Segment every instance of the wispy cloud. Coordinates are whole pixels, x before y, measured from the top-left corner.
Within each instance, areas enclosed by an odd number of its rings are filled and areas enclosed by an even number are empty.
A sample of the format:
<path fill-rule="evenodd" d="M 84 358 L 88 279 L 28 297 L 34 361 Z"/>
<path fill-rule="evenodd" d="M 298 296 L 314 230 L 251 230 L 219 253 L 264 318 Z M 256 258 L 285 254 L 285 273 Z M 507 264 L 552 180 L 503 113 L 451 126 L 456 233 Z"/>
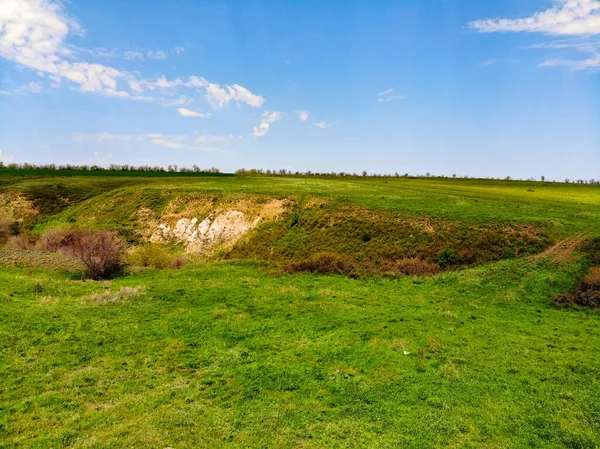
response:
<path fill-rule="evenodd" d="M 540 64 L 541 67 L 555 67 L 559 66 L 566 67 L 572 70 L 577 71 L 600 67 L 600 53 L 589 58 L 582 60 L 563 59 L 559 58 L 549 59 L 545 61 Z"/>
<path fill-rule="evenodd" d="M 197 151 L 204 151 L 228 153 L 228 150 L 215 146 L 215 144 L 226 144 L 232 140 L 232 136 L 207 136 L 181 135 L 154 133 L 137 135 L 127 134 L 116 134 L 104 132 L 91 134 L 83 133 L 73 133 L 72 138 L 74 143 L 97 142 L 128 142 L 132 144 L 146 142 L 169 149 L 183 149 Z"/>
<path fill-rule="evenodd" d="M 314 123 L 314 126 L 324 129 L 329 127 L 332 126 L 324 121 L 320 121 L 322 122 L 318 122 Z"/>
<path fill-rule="evenodd" d="M 157 60 L 162 60 L 168 58 L 169 53 L 176 54 L 180 54 L 186 50 L 182 47 L 176 47 L 170 51 L 142 49 L 128 49 L 124 50 L 118 49 L 94 48 L 90 49 L 82 47 L 78 47 L 73 45 L 66 45 L 67 48 L 74 53 L 86 54 L 95 57 L 93 58 L 112 59 L 122 59 L 132 61 L 143 61 L 148 59 Z"/>
<path fill-rule="evenodd" d="M 261 122 L 259 126 L 254 127 L 254 131 L 253 133 L 254 137 L 261 137 L 267 134 L 270 128 L 270 124 L 275 122 L 281 120 L 282 116 L 280 112 L 278 111 L 271 113 L 269 111 L 265 111 L 262 116 Z"/>
<path fill-rule="evenodd" d="M 469 27 L 484 33 L 499 32 L 527 32 L 540 33 L 552 36 L 562 36 L 566 35 L 573 36 L 580 41 L 567 42 L 561 41 L 539 44 L 535 44 L 529 48 L 548 49 L 573 49 L 581 52 L 592 53 L 591 57 L 582 60 L 558 58 L 552 58 L 542 62 L 539 66 L 564 66 L 574 70 L 583 70 L 600 66 L 600 52 L 596 43 L 586 39 L 590 36 L 600 34 L 600 0 L 562 0 L 553 7 L 525 18 L 510 19 L 496 18 L 470 22 Z"/>
<path fill-rule="evenodd" d="M 565 52 L 571 50 L 588 55 L 585 59 L 566 59 L 563 57 L 553 57 L 542 62 L 539 66 L 546 67 L 554 67 L 558 66 L 565 67 L 574 71 L 585 70 L 593 68 L 600 67 L 600 41 L 586 38 L 582 39 L 559 40 L 553 42 L 539 43 L 535 43 L 525 48 L 534 49 L 556 51 L 561 51 Z"/>
<path fill-rule="evenodd" d="M 25 95 L 35 93 L 39 93 L 43 91 L 42 87 L 39 83 L 35 82 L 30 82 L 11 90 L 0 90 L 0 95 Z"/>
<path fill-rule="evenodd" d="M 186 108 L 180 108 L 176 110 L 181 116 L 185 117 L 206 118 L 210 118 L 211 114 L 210 113 L 194 111 Z"/>
<path fill-rule="evenodd" d="M 406 98 L 405 96 L 397 95 L 394 94 L 395 90 L 396 89 L 390 88 L 379 93 L 378 96 L 377 100 L 379 103 L 383 103 L 390 102 L 394 100 L 404 99 Z"/>

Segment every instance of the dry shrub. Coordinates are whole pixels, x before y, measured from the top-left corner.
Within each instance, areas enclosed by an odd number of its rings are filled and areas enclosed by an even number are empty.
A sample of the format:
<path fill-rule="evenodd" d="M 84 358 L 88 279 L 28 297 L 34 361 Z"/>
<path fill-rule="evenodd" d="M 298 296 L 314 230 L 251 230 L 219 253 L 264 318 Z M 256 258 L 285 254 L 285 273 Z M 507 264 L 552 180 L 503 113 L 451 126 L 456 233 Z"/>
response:
<path fill-rule="evenodd" d="M 600 266 L 596 266 L 591 268 L 584 278 L 582 282 L 582 287 L 587 290 L 594 289 L 600 290 Z"/>
<path fill-rule="evenodd" d="M 381 266 L 381 270 L 384 274 L 393 276 L 396 275 L 405 275 L 428 276 L 437 274 L 441 271 L 440 266 L 434 263 L 428 262 L 418 258 L 407 258 L 402 260 L 390 261 L 385 261 Z"/>
<path fill-rule="evenodd" d="M 6 217 L 0 217 L 0 244 L 2 244 L 6 243 L 9 238 L 12 234 L 11 227 L 12 221 Z"/>
<path fill-rule="evenodd" d="M 21 250 L 33 250 L 36 244 L 34 237 L 28 235 L 20 234 L 22 235 L 12 236 L 8 238 L 7 245 L 10 249 Z"/>
<path fill-rule="evenodd" d="M 178 255 L 172 259 L 170 264 L 170 268 L 175 269 L 177 269 L 187 265 L 188 262 L 187 259 L 180 255 Z"/>
<path fill-rule="evenodd" d="M 596 266 L 591 268 L 578 286 L 575 292 L 571 293 L 561 294 L 556 297 L 555 302 L 560 305 L 570 305 L 575 304 L 588 307 L 600 308 L 600 266 Z"/>
<path fill-rule="evenodd" d="M 64 254 L 72 256 L 80 259 L 88 269 L 90 276 L 94 279 L 102 279 L 108 277 L 116 272 L 120 265 L 120 259 L 123 248 L 123 243 L 115 231 L 107 230 L 94 231 L 88 230 L 77 230 L 72 232 L 68 245 L 58 251 Z"/>
<path fill-rule="evenodd" d="M 319 253 L 309 259 L 296 263 L 288 265 L 286 271 L 291 272 L 307 272 L 321 274 L 338 274 L 350 276 L 356 276 L 356 267 L 354 262 L 345 256 L 335 253 Z"/>
<path fill-rule="evenodd" d="M 53 252 L 58 253 L 69 246 L 73 237 L 73 232 L 68 230 L 60 229 L 47 229 L 42 235 L 36 245 L 36 249 L 40 251 Z"/>

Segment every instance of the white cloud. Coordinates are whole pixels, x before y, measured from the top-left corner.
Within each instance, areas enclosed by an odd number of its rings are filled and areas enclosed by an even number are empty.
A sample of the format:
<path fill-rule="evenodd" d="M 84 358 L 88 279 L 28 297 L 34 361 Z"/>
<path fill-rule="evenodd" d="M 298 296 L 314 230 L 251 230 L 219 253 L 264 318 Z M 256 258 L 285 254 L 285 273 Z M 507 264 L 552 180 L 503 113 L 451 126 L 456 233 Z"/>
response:
<path fill-rule="evenodd" d="M 514 19 L 501 19 L 497 18 L 484 20 L 479 20 L 469 23 L 469 27 L 473 28 L 481 32 L 538 32 L 553 35 L 587 35 L 600 33 L 600 0 L 562 0 L 559 4 L 545 11 L 537 13 L 530 17 Z"/>
<path fill-rule="evenodd" d="M 176 110 L 181 116 L 186 117 L 206 118 L 210 118 L 212 114 L 208 113 L 194 111 L 186 108 L 180 108 Z"/>
<path fill-rule="evenodd" d="M 162 95 L 173 95 L 172 91 L 180 91 L 186 88 L 197 88 L 204 89 L 206 99 L 216 108 L 223 107 L 233 100 L 255 107 L 261 106 L 266 99 L 254 94 L 246 88 L 238 84 L 220 86 L 216 83 L 210 83 L 202 78 L 193 75 L 185 84 L 180 78 L 169 80 L 162 76 L 155 80 L 142 80 L 137 74 L 126 72 L 110 66 L 75 59 L 85 53 L 102 55 L 106 57 L 122 57 L 135 60 L 145 58 L 164 59 L 168 54 L 162 50 L 141 52 L 137 51 L 120 52 L 102 49 L 92 50 L 79 49 L 66 43 L 67 38 L 71 36 L 83 35 L 83 29 L 76 21 L 65 13 L 64 7 L 67 3 L 60 0 L 1 0 L 0 5 L 0 57 L 43 74 L 47 74 L 53 82 L 52 87 L 60 87 L 64 81 L 75 84 L 80 91 L 97 93 L 105 96 L 146 101 L 152 99 L 159 100 L 163 104 L 167 104 L 162 96 L 140 95 L 156 92 Z M 183 49 L 178 47 L 175 51 L 180 54 Z"/>
<path fill-rule="evenodd" d="M 496 60 L 490 59 L 482 62 L 481 66 L 484 67 L 488 67 L 494 64 Z"/>
<path fill-rule="evenodd" d="M 282 116 L 280 112 L 278 111 L 271 113 L 269 111 L 265 111 L 262 115 L 262 119 L 260 124 L 254 128 L 254 132 L 253 133 L 254 137 L 261 137 L 267 134 L 270 128 L 270 124 L 275 122 L 281 120 Z"/>
<path fill-rule="evenodd" d="M 600 34 L 600 0 L 560 0 L 557 5 L 542 12 L 537 13 L 529 17 L 514 19 L 502 19 L 496 18 L 471 22 L 468 26 L 482 32 L 532 32 L 550 35 L 569 35 L 578 37 L 581 41 L 572 41 L 568 42 L 560 41 L 552 43 L 536 44 L 528 48 L 549 49 L 574 49 L 581 52 L 592 53 L 592 57 L 582 60 L 577 60 L 557 58 L 548 59 L 540 64 L 540 66 L 564 66 L 576 70 L 583 70 L 600 66 L 600 54 L 597 43 L 584 40 L 591 35 Z"/>
<path fill-rule="evenodd" d="M 266 100 L 262 97 L 254 94 L 244 87 L 237 84 L 231 85 L 226 85 L 222 87 L 216 83 L 208 83 L 205 96 L 206 100 L 215 108 L 222 108 L 233 100 L 248 104 L 249 106 L 257 108 L 261 106 Z"/>
<path fill-rule="evenodd" d="M 307 111 L 295 110 L 294 112 L 298 115 L 301 121 L 306 121 L 309 117 L 309 111 Z"/>
<path fill-rule="evenodd" d="M 173 51 L 177 54 L 180 54 L 184 52 L 185 50 L 185 48 L 181 46 L 177 46 L 179 47 L 175 47 Z"/>
<path fill-rule="evenodd" d="M 330 125 L 323 121 L 315 123 L 314 122 L 314 126 L 324 129 L 328 127 L 330 127 Z"/>
<path fill-rule="evenodd" d="M 186 85 L 186 87 L 206 87 L 210 84 L 209 83 L 206 79 L 200 77 L 194 76 L 190 76 L 188 80 L 185 85 Z"/>
<path fill-rule="evenodd" d="M 394 92 L 394 90 L 395 89 L 391 88 L 389 89 L 388 89 L 379 93 L 378 95 L 379 97 L 388 96 Z"/>

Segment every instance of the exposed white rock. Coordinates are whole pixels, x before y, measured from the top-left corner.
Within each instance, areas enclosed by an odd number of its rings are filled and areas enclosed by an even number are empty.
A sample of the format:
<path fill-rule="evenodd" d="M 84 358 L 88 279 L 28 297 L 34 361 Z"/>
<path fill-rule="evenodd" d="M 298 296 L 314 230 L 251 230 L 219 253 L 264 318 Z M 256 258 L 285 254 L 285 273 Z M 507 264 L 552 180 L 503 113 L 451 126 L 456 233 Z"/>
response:
<path fill-rule="evenodd" d="M 197 218 L 180 218 L 172 229 L 167 223 L 158 225 L 150 240 L 154 242 L 163 242 L 171 240 L 175 240 L 185 244 L 188 252 L 193 252 L 205 254 L 210 253 L 219 246 L 227 246 L 236 242 L 239 238 L 258 224 L 260 219 L 248 221 L 244 213 L 235 210 L 231 210 L 216 214 L 212 214 L 200 222 Z"/>

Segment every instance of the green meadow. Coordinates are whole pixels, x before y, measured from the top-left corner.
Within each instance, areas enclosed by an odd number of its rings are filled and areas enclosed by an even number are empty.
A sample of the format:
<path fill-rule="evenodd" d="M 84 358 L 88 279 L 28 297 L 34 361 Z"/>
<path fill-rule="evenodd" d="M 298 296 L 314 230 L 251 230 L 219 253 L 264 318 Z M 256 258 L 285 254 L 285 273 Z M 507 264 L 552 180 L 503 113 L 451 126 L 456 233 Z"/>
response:
<path fill-rule="evenodd" d="M 4 175 L 0 172 L 0 210 L 10 223 L 11 238 L 35 239 L 51 228 L 115 229 L 131 249 L 145 244 L 144 228 L 170 216 L 183 217 L 194 203 L 199 219 L 225 207 L 255 208 L 274 200 L 287 204 L 277 219 L 257 225 L 237 241 L 203 257 L 188 255 L 188 264 L 171 270 L 125 265 L 123 272 L 107 280 L 87 280 L 77 262 L 57 254 L 7 244 L 0 249 L 0 448 L 584 448 L 600 447 L 600 310 L 595 308 L 555 305 L 555 296 L 575 289 L 596 256 L 585 249 L 587 243 L 600 236 L 600 186 L 574 184 L 439 178 L 58 176 Z M 353 275 L 319 274 L 290 269 L 297 261 L 308 261 L 326 250 L 354 266 Z M 425 276 L 399 274 L 392 269 L 398 261 L 418 259 L 439 268 L 438 274 Z M 164 244 L 169 253 L 183 253 L 182 243 Z"/>

